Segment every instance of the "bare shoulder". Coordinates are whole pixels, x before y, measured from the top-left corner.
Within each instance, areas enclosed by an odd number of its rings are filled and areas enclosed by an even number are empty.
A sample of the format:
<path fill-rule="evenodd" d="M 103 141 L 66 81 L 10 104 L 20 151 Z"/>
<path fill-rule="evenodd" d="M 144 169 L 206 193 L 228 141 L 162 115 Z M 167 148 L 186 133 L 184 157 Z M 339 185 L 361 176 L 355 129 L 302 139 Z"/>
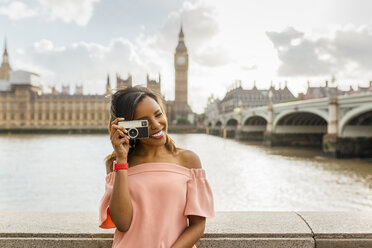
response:
<path fill-rule="evenodd" d="M 180 160 L 183 162 L 181 163 L 185 165 L 189 168 L 196 168 L 194 169 L 202 168 L 201 162 L 199 156 L 194 152 L 190 150 L 184 149 L 180 149 Z"/>

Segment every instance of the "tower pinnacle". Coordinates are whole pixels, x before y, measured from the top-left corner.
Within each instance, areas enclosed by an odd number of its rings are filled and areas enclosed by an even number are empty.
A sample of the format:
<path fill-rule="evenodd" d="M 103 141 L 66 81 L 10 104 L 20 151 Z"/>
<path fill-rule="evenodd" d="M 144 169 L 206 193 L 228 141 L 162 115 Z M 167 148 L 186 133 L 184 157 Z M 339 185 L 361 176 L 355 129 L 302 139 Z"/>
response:
<path fill-rule="evenodd" d="M 182 24 L 180 29 L 179 36 L 179 40 L 178 44 L 176 48 L 176 52 L 187 52 L 187 49 L 184 42 L 184 36 Z"/>
<path fill-rule="evenodd" d="M 6 38 L 4 38 L 4 47 L 2 63 L 0 67 L 0 80 L 9 80 L 10 75 L 10 71 L 12 70 L 9 63 L 9 59 L 8 55 L 7 46 Z"/>
<path fill-rule="evenodd" d="M 182 25 L 181 26 L 179 34 L 179 40 L 182 41 L 184 40 L 184 35 Z"/>

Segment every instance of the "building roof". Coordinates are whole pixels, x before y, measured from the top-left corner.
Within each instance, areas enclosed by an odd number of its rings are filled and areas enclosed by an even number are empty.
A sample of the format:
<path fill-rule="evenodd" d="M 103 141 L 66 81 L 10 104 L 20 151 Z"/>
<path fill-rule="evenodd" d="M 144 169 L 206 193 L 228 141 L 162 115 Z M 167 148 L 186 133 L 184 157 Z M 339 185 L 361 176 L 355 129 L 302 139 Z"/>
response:
<path fill-rule="evenodd" d="M 5 80 L 0 80 L 0 91 L 10 91 L 11 89 L 11 85 L 9 81 Z"/>
<path fill-rule="evenodd" d="M 177 44 L 176 51 L 179 52 L 187 52 L 187 49 L 185 45 L 184 41 L 179 41 L 178 46 Z"/>
<path fill-rule="evenodd" d="M 22 70 L 19 70 L 15 71 L 11 71 L 9 80 L 0 80 L 0 91 L 10 91 L 13 85 L 27 85 L 40 87 L 40 77 L 38 74 Z"/>
<path fill-rule="evenodd" d="M 12 84 L 25 84 L 38 85 L 40 82 L 40 77 L 39 75 L 35 73 L 22 70 L 19 70 L 15 71 L 11 71 L 10 74 L 9 82 Z"/>

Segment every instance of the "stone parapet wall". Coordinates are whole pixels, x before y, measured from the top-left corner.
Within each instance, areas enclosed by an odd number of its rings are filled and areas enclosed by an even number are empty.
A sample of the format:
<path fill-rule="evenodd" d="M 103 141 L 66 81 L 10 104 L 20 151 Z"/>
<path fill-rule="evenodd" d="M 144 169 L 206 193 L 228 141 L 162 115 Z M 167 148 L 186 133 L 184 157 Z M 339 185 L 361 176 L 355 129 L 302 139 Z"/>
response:
<path fill-rule="evenodd" d="M 245 247 L 314 247 L 320 248 L 333 247 L 372 247 L 372 211 L 368 212 L 216 212 L 216 217 L 208 219 L 204 235 L 196 245 L 200 248 L 214 247 L 212 248 Z M 75 212 L 71 213 L 51 212 L 0 212 L 0 247 L 111 247 L 114 229 L 98 229 L 98 212 Z"/>

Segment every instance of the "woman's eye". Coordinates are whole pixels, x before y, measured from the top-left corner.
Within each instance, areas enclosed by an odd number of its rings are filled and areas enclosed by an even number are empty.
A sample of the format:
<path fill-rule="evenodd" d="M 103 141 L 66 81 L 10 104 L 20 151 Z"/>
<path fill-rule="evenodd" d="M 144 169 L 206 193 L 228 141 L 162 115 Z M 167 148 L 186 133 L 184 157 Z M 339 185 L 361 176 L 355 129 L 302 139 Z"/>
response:
<path fill-rule="evenodd" d="M 159 114 L 155 116 L 158 117 L 162 115 L 162 113 L 159 113 Z"/>

